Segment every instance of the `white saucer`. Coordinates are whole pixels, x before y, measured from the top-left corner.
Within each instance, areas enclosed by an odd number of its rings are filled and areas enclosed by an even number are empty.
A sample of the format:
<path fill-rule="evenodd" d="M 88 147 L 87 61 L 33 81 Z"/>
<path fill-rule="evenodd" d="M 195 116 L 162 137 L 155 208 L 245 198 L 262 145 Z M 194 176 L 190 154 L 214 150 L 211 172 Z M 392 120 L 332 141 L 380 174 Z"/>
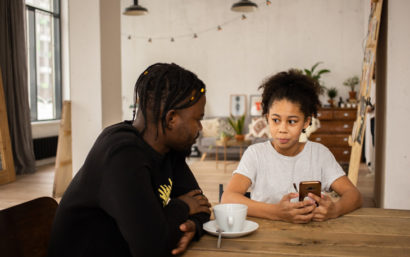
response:
<path fill-rule="evenodd" d="M 249 220 L 245 220 L 243 231 L 239 232 L 223 232 L 221 233 L 222 237 L 228 238 L 232 238 L 244 236 L 253 232 L 258 229 L 259 226 L 258 223 Z M 216 221 L 217 220 L 212 220 L 203 224 L 203 229 L 212 235 L 217 236 L 218 236 Z"/>

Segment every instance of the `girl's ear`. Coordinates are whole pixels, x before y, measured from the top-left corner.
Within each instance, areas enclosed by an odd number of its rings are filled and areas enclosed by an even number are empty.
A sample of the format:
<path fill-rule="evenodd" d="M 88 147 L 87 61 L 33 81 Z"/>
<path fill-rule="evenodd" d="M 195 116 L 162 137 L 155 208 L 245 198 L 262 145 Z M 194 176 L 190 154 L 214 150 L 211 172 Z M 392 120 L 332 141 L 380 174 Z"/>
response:
<path fill-rule="evenodd" d="M 312 118 L 313 117 L 309 116 L 305 119 L 304 127 L 303 125 L 304 129 L 305 129 L 311 124 L 311 120 Z"/>

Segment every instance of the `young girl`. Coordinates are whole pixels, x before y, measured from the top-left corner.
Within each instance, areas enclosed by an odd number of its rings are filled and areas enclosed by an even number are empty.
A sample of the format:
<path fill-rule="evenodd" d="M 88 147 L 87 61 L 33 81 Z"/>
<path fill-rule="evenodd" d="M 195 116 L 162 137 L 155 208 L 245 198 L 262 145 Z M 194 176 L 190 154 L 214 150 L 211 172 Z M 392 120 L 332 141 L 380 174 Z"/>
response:
<path fill-rule="evenodd" d="M 248 215 L 275 220 L 279 220 L 296 223 L 306 223 L 312 221 L 322 221 L 340 216 L 361 207 L 362 201 L 361 194 L 348 178 L 329 150 L 321 144 L 309 141 L 305 142 L 299 142 L 299 137 L 310 124 L 312 116 L 316 118 L 317 108 L 320 104 L 318 97 L 318 84 L 308 77 L 295 70 L 290 70 L 286 72 L 281 72 L 268 79 L 259 89 L 263 88 L 262 101 L 263 113 L 269 124 L 272 140 L 252 145 L 246 150 L 225 191 L 222 198 L 222 203 L 242 203 L 248 205 Z M 328 191 L 333 190 L 340 195 L 340 199 L 334 203 L 325 193 L 320 197 L 309 193 L 310 198 L 300 202 L 291 199 L 299 197 L 292 183 L 299 185 L 300 181 L 321 180 L 322 190 Z M 250 187 L 251 193 L 251 199 L 244 196 Z"/>

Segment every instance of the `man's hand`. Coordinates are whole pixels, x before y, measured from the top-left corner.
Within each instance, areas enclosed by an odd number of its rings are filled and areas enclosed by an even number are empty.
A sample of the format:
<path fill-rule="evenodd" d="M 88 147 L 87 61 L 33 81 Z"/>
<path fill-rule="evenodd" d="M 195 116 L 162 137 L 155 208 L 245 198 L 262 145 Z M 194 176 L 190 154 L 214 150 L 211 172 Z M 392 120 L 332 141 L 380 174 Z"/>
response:
<path fill-rule="evenodd" d="M 192 215 L 197 213 L 204 212 L 210 214 L 211 214 L 211 210 L 210 209 L 211 205 L 205 195 L 203 195 L 201 190 L 197 189 L 198 190 L 193 190 L 189 192 L 186 194 L 180 196 L 177 198 L 185 202 L 189 207 L 189 215 Z"/>
<path fill-rule="evenodd" d="M 319 196 L 309 193 L 309 197 L 315 200 L 319 205 L 313 212 L 313 218 L 311 218 L 315 221 L 324 221 L 331 218 L 335 218 L 338 216 L 335 204 L 334 203 L 331 199 L 330 197 L 325 194 L 322 194 L 320 198 Z"/>
<path fill-rule="evenodd" d="M 313 216 L 312 210 L 313 212 L 316 207 L 315 203 L 310 200 L 306 200 L 299 202 L 293 203 L 289 201 L 293 198 L 298 197 L 298 193 L 289 193 L 283 197 L 279 203 L 279 216 L 281 220 L 294 223 L 306 223 L 310 222 Z"/>
<path fill-rule="evenodd" d="M 196 223 L 191 220 L 187 220 L 187 221 L 183 223 L 180 226 L 180 230 L 185 233 L 184 234 L 181 238 L 177 245 L 177 248 L 173 249 L 172 252 L 173 255 L 177 255 L 185 251 L 188 245 L 194 236 L 196 231 Z"/>

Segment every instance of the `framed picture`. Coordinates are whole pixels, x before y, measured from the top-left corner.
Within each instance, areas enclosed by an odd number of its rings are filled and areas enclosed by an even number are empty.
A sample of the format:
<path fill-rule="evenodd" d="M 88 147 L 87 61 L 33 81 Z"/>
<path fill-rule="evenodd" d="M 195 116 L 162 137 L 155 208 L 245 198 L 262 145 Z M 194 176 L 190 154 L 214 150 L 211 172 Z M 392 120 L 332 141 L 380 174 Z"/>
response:
<path fill-rule="evenodd" d="M 250 116 L 254 117 L 255 116 L 261 116 L 262 114 L 262 99 L 261 95 L 250 95 Z"/>
<path fill-rule="evenodd" d="M 242 116 L 246 114 L 246 95 L 231 95 L 230 98 L 230 114 L 236 117 L 238 116 Z"/>

